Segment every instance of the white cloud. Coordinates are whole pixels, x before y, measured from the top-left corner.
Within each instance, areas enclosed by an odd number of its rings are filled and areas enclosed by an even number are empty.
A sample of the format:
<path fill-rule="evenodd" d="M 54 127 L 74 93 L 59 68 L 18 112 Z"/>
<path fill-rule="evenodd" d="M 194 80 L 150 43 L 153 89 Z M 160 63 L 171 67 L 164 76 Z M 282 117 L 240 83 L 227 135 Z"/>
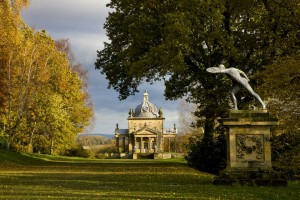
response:
<path fill-rule="evenodd" d="M 126 113 L 112 112 L 111 110 L 107 109 L 101 109 L 101 110 L 95 113 L 96 122 L 94 128 L 93 133 L 112 134 L 114 134 L 114 131 L 117 123 L 118 123 L 120 128 L 127 128 L 127 119 L 126 121 L 127 116 Z"/>

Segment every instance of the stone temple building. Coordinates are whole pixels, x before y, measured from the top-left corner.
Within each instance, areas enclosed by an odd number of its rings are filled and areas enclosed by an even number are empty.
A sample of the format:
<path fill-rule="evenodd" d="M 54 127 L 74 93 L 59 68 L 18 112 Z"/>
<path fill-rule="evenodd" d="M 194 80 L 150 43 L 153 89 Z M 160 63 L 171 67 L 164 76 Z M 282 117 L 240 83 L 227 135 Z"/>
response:
<path fill-rule="evenodd" d="M 120 129 L 117 124 L 115 131 L 116 143 L 117 149 L 120 155 L 120 158 L 131 158 L 136 159 L 142 155 L 154 155 L 151 157 L 155 159 L 166 158 L 171 157 L 170 151 L 170 140 L 176 141 L 174 139 L 177 133 L 176 125 L 171 129 L 164 128 L 164 120 L 163 113 L 161 108 L 158 110 L 156 106 L 152 104 L 149 100 L 149 95 L 146 90 L 143 96 L 143 100 L 134 110 L 131 108 L 129 109 L 128 124 L 128 129 Z"/>

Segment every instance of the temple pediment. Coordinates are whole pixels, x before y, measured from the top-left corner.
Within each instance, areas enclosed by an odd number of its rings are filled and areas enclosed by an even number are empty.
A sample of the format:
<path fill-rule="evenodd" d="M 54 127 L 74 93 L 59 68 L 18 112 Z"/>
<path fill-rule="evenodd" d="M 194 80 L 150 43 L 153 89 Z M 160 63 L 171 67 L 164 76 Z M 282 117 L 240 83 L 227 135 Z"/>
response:
<path fill-rule="evenodd" d="M 156 135 L 159 133 L 157 131 L 146 127 L 144 128 L 143 128 L 133 133 L 133 135 L 150 135 L 148 136 L 152 135 Z"/>

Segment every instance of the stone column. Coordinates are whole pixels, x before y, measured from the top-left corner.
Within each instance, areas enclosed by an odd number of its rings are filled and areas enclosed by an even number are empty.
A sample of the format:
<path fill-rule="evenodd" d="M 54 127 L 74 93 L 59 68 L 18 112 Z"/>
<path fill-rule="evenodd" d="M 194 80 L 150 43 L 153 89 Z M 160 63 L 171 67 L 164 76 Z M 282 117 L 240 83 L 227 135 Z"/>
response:
<path fill-rule="evenodd" d="M 130 133 L 128 136 L 128 152 L 129 154 L 133 152 L 133 146 L 132 141 L 133 143 L 132 139 L 133 141 L 133 134 Z"/>
<path fill-rule="evenodd" d="M 123 152 L 126 152 L 126 140 L 124 136 L 123 138 L 123 142 L 122 140 L 123 144 Z"/>
<path fill-rule="evenodd" d="M 174 147 L 173 151 L 175 152 L 179 152 L 177 150 L 177 145 L 176 136 L 174 139 Z"/>
<path fill-rule="evenodd" d="M 134 151 L 136 151 L 133 153 L 136 153 L 137 147 L 136 148 L 137 140 L 135 136 L 134 138 L 134 145 L 133 143 L 134 147 Z"/>
<path fill-rule="evenodd" d="M 140 150 L 141 148 L 141 153 L 144 153 L 144 146 L 143 137 L 139 137 L 141 138 L 141 145 Z"/>
<path fill-rule="evenodd" d="M 139 153 L 143 153 L 141 151 L 142 141 L 140 137 L 139 138 L 140 142 L 139 143 Z"/>
<path fill-rule="evenodd" d="M 148 152 L 146 153 L 150 153 L 151 149 L 151 139 L 152 138 L 148 137 Z"/>
<path fill-rule="evenodd" d="M 119 140 L 119 136 L 116 136 L 116 143 L 117 153 L 120 153 L 120 149 L 119 146 L 120 148 Z"/>
<path fill-rule="evenodd" d="M 133 134 L 134 139 L 133 142 L 134 142 L 133 146 L 135 146 L 133 148 L 132 159 L 137 159 L 137 145 L 136 147 L 137 143 L 137 139 Z"/>
<path fill-rule="evenodd" d="M 158 147 L 158 151 L 159 153 L 163 153 L 164 151 L 164 141 L 163 134 L 162 134 L 160 139 L 160 143 Z"/>
<path fill-rule="evenodd" d="M 148 148 L 150 154 L 152 151 L 152 139 L 153 138 L 149 137 Z"/>

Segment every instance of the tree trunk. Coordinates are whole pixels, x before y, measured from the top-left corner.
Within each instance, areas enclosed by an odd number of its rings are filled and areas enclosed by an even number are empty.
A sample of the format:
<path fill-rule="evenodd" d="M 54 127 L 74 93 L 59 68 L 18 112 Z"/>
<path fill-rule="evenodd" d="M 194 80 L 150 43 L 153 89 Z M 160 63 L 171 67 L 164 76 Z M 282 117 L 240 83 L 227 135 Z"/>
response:
<path fill-rule="evenodd" d="M 33 137 L 35 130 L 36 126 L 36 122 L 35 121 L 33 128 L 32 132 L 31 130 L 30 138 L 27 151 L 28 153 L 32 153 L 33 151 L 33 147 L 32 143 L 33 141 Z"/>
<path fill-rule="evenodd" d="M 207 137 L 212 138 L 214 136 L 215 130 L 215 122 L 216 118 L 214 117 L 206 117 L 205 122 L 204 133 L 204 137 Z"/>
<path fill-rule="evenodd" d="M 51 155 L 53 155 L 54 149 L 54 140 L 52 136 L 51 141 L 50 154 Z"/>
<path fill-rule="evenodd" d="M 9 134 L 8 140 L 6 146 L 6 150 L 10 150 L 10 148 L 12 140 L 12 136 Z"/>

